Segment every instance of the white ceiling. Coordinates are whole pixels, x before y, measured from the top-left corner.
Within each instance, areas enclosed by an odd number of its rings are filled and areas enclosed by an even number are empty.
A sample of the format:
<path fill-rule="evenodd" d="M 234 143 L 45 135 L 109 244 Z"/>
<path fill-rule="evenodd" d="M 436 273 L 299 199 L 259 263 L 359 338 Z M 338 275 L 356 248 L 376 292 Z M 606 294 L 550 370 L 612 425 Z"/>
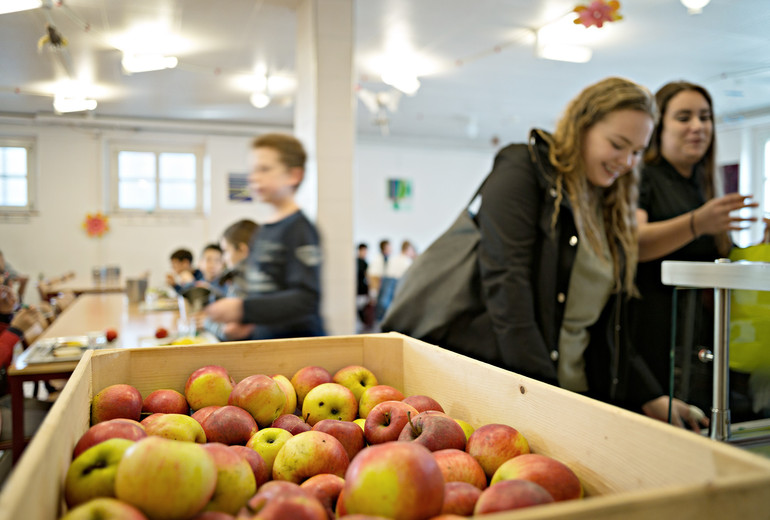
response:
<path fill-rule="evenodd" d="M 403 96 L 395 113 L 386 114 L 391 137 L 421 137 L 489 142 L 496 136 L 502 143 L 523 138 L 530 126 L 552 127 L 567 101 L 586 85 L 608 75 L 623 75 L 655 89 L 670 79 L 686 79 L 703 84 L 713 93 L 717 116 L 770 112 L 770 0 L 712 0 L 700 15 L 689 15 L 679 0 L 621 0 L 621 21 L 606 24 L 602 29 L 583 29 L 594 57 L 584 65 L 535 58 L 533 31 L 591 0 L 356 0 L 355 68 L 360 88 L 377 92 L 391 89 L 380 81 L 376 63 L 394 43 L 409 52 L 422 85 L 414 97 Z M 89 118 L 126 117 L 291 126 L 293 119 L 291 100 L 294 59 L 294 0 L 64 0 L 63 5 L 0 16 L 0 116 L 51 114 L 54 85 L 68 76 L 89 82 L 98 106 Z M 138 23 L 164 22 L 167 31 L 182 40 L 166 50 L 180 57 L 177 69 L 129 75 L 122 73 L 119 37 Z M 255 67 L 263 67 L 282 84 L 272 84 L 275 100 L 266 109 L 258 109 L 248 103 Z M 36 48 L 47 22 L 52 22 L 69 43 L 62 51 Z M 374 117 L 360 101 L 358 105 L 358 134 L 381 134 Z"/>

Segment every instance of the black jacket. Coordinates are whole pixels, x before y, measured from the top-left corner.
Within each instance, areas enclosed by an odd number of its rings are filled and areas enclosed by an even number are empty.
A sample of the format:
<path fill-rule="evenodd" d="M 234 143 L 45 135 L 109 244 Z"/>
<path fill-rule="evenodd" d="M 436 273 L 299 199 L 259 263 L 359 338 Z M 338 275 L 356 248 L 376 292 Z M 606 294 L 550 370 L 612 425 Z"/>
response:
<path fill-rule="evenodd" d="M 512 144 L 499 152 L 482 189 L 482 203 L 476 218 L 481 234 L 479 249 L 480 287 L 486 306 L 486 312 L 459 320 L 441 343 L 453 350 L 507 369 L 557 385 L 558 345 L 570 278 L 579 239 L 568 197 L 564 194 L 555 228 L 552 223 L 557 192 L 554 183 L 556 174 L 548 159 L 548 145 L 540 131 L 532 131 L 529 144 Z M 622 294 L 612 294 L 599 319 L 590 329 L 590 344 L 585 353 L 586 371 L 592 397 L 633 409 L 662 394 L 662 390 L 632 347 L 626 332 L 627 297 Z"/>

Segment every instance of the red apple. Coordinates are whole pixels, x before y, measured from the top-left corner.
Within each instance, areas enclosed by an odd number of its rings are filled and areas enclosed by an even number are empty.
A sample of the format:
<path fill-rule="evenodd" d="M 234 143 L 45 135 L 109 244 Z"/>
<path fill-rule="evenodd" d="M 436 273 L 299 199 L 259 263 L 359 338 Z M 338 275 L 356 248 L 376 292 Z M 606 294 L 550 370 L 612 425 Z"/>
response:
<path fill-rule="evenodd" d="M 295 482 L 271 480 L 259 487 L 256 494 L 250 498 L 245 506 L 238 514 L 238 518 L 245 518 L 252 519 L 252 516 L 258 513 L 265 507 L 267 503 L 279 496 L 290 496 L 297 495 L 310 497 L 309 492 L 301 488 Z"/>
<path fill-rule="evenodd" d="M 191 520 L 235 520 L 235 516 L 219 511 L 203 511 L 194 516 Z"/>
<path fill-rule="evenodd" d="M 256 518 L 260 520 L 327 520 L 327 512 L 321 503 L 314 497 L 298 495 L 293 495 L 289 496 L 279 496 L 268 502 Z"/>
<path fill-rule="evenodd" d="M 142 412 L 147 413 L 166 413 L 189 414 L 189 406 L 184 395 L 172 389 L 159 389 L 150 393 L 143 401 Z"/>
<path fill-rule="evenodd" d="M 113 520 L 147 520 L 147 517 L 137 508 L 129 504 L 113 498 L 108 498 L 96 498 L 80 505 L 69 511 L 60 520 L 90 520 L 106 518 Z"/>
<path fill-rule="evenodd" d="M 349 463 L 347 453 L 341 443 L 336 438 L 326 433 L 312 430 L 300 433 L 288 439 L 278 453 L 273 463 L 273 480 L 287 480 L 298 484 L 315 475 L 323 473 L 329 473 L 340 476 L 344 475 Z"/>
<path fill-rule="evenodd" d="M 302 406 L 302 415 L 311 426 L 323 419 L 333 419 L 345 421 L 353 421 L 358 415 L 358 401 L 351 390 L 344 386 L 336 383 L 323 383 L 311 389 L 304 398 Z"/>
<path fill-rule="evenodd" d="M 200 409 L 194 412 L 191 416 L 197 421 L 202 424 L 203 420 L 216 410 L 223 406 L 217 405 L 210 405 L 212 406 L 207 406 Z"/>
<path fill-rule="evenodd" d="M 107 342 L 111 342 L 118 338 L 118 333 L 114 328 L 110 328 L 105 331 L 105 338 Z"/>
<path fill-rule="evenodd" d="M 344 486 L 344 479 L 336 475 L 325 473 L 312 476 L 301 484 L 300 487 L 306 490 L 320 502 L 326 510 L 329 520 L 333 520 L 336 518 L 335 509 L 338 498 Z"/>
<path fill-rule="evenodd" d="M 333 382 L 343 385 L 352 391 L 357 401 L 359 400 L 364 390 L 378 384 L 377 378 L 372 371 L 365 367 L 358 365 L 349 365 L 338 370 L 333 377 Z"/>
<path fill-rule="evenodd" d="M 546 489 L 556 501 L 576 499 L 583 497 L 583 489 L 580 481 L 576 474 L 566 465 L 554 458 L 538 454 L 524 454 L 504 462 L 497 470 L 489 483 L 493 485 L 501 481 L 516 479 L 522 479 L 532 481 Z"/>
<path fill-rule="evenodd" d="M 222 511 L 232 515 L 239 511 L 256 492 L 256 483 L 254 474 L 249 463 L 234 451 L 224 444 L 218 443 L 207 443 L 202 446 L 212 457 L 217 469 L 217 481 L 215 490 L 209 502 L 205 507 L 205 510 Z"/>
<path fill-rule="evenodd" d="M 345 485 L 340 499 L 346 514 L 359 514 L 378 515 L 406 520 L 415 519 L 427 519 L 440 514 L 443 505 L 444 485 L 442 474 L 431 452 L 420 444 L 401 442 L 389 442 L 365 448 L 353 460 L 344 476 Z"/>
<path fill-rule="evenodd" d="M 465 434 L 460 426 L 455 420 L 441 412 L 429 411 L 414 415 L 408 414 L 408 422 L 402 430 L 398 438 L 399 441 L 409 441 L 424 445 L 431 451 L 436 451 L 446 449 L 453 449 L 464 450 L 466 443 Z M 403 400 L 401 404 L 407 404 Z"/>
<path fill-rule="evenodd" d="M 404 398 L 403 394 L 397 389 L 388 385 L 376 385 L 364 390 L 359 400 L 359 417 L 365 419 L 373 408 L 379 403 L 387 401 L 402 401 Z"/>
<path fill-rule="evenodd" d="M 316 423 L 312 429 L 316 431 L 321 431 L 329 434 L 336 438 L 342 444 L 346 451 L 350 460 L 366 446 L 366 442 L 363 430 L 358 425 L 353 422 L 330 419 L 325 419 Z"/>
<path fill-rule="evenodd" d="M 273 422 L 270 427 L 284 429 L 288 431 L 293 435 L 295 435 L 304 431 L 309 431 L 312 427 L 302 418 L 293 414 L 284 414 L 276 418 Z"/>
<path fill-rule="evenodd" d="M 516 479 L 512 480 L 502 481 L 492 485 L 482 492 L 477 501 L 473 512 L 474 516 L 540 505 L 554 502 L 553 497 L 543 488 L 537 484 L 526 480 Z"/>
<path fill-rule="evenodd" d="M 465 517 L 474 515 L 473 514 L 476 503 L 482 492 L 482 490 L 475 486 L 466 482 L 453 481 L 455 482 L 445 482 L 444 493 L 444 501 L 442 507 L 442 514 L 453 514 Z"/>
<path fill-rule="evenodd" d="M 397 440 L 405 425 L 408 423 L 409 415 L 416 416 L 418 412 L 410 405 L 399 401 L 385 401 L 375 406 L 368 415 L 365 422 L 364 431 L 367 442 L 371 445 Z"/>
<path fill-rule="evenodd" d="M 480 427 L 469 437 L 466 446 L 466 451 L 479 462 L 489 479 L 502 463 L 512 458 L 529 452 L 529 446 L 525 437 L 511 426 L 495 423 L 491 423 Z"/>
<path fill-rule="evenodd" d="M 245 459 L 250 466 L 254 475 L 257 488 L 271 479 L 272 475 L 268 470 L 267 465 L 263 458 L 254 450 L 248 447 L 239 445 L 233 445 L 229 448 L 232 450 L 242 458 Z"/>
<path fill-rule="evenodd" d="M 185 384 L 184 393 L 190 407 L 194 410 L 198 410 L 205 407 L 213 405 L 223 406 L 228 404 L 228 399 L 234 386 L 234 382 L 225 368 L 217 365 L 208 365 L 195 370 L 188 378 Z"/>
<path fill-rule="evenodd" d="M 142 398 L 140 393 L 135 387 L 125 384 L 115 384 L 107 387 L 98 392 L 93 398 L 91 406 L 91 424 L 93 425 L 108 420 L 118 418 L 125 418 L 139 421 L 141 417 L 142 403 Z"/>
<path fill-rule="evenodd" d="M 79 439 L 73 451 L 73 460 L 88 448 L 112 438 L 121 438 L 136 441 L 141 439 L 147 436 L 145 429 L 140 423 L 131 419 L 120 419 L 120 418 L 101 422 L 89 428 Z"/>
<path fill-rule="evenodd" d="M 228 404 L 240 407 L 249 412 L 255 420 L 260 428 L 269 427 L 276 418 L 281 415 L 285 407 L 287 398 L 278 383 L 267 375 L 258 374 L 246 377 L 235 385 L 229 397 Z"/>
<path fill-rule="evenodd" d="M 292 377 L 290 381 L 296 392 L 297 398 L 297 406 L 301 408 L 305 397 L 310 390 L 319 384 L 333 382 L 331 373 L 322 367 L 316 366 L 307 366 L 298 370 Z"/>
<path fill-rule="evenodd" d="M 213 411 L 200 423 L 205 433 L 208 442 L 221 443 L 228 445 L 238 444 L 243 445 L 259 430 L 256 422 L 249 412 L 236 406 L 226 405 Z"/>
<path fill-rule="evenodd" d="M 420 412 L 432 410 L 435 411 L 444 412 L 443 407 L 434 399 L 425 395 L 411 395 L 403 399 L 403 401 L 411 405 Z"/>
<path fill-rule="evenodd" d="M 156 436 L 168 439 L 188 442 L 203 443 L 207 441 L 205 433 L 200 423 L 190 416 L 181 414 L 171 414 L 155 413 L 143 419 L 141 423 L 147 433 L 148 436 Z"/>
<path fill-rule="evenodd" d="M 168 331 L 166 328 L 162 327 L 158 327 L 155 332 L 155 337 L 158 339 L 162 339 L 167 337 L 168 335 Z"/>
<path fill-rule="evenodd" d="M 286 405 L 282 414 L 294 414 L 297 408 L 297 395 L 295 390 L 289 379 L 285 376 L 281 374 L 277 374 L 271 376 L 279 385 L 284 392 L 287 398 Z"/>
<path fill-rule="evenodd" d="M 468 483 L 482 490 L 487 487 L 487 479 L 483 469 L 476 459 L 464 451 L 457 449 L 446 449 L 432 452 L 441 470 L 445 482 L 451 482 L 460 481 Z"/>

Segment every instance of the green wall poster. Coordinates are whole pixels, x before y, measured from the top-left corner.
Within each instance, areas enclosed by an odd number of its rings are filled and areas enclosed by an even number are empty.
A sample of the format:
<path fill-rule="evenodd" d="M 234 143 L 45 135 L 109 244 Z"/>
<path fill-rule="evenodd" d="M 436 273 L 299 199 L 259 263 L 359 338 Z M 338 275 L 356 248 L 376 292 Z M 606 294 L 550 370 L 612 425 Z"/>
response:
<path fill-rule="evenodd" d="M 411 209 L 412 199 L 412 181 L 405 179 L 388 179 L 388 198 L 392 202 L 394 210 L 400 210 Z"/>

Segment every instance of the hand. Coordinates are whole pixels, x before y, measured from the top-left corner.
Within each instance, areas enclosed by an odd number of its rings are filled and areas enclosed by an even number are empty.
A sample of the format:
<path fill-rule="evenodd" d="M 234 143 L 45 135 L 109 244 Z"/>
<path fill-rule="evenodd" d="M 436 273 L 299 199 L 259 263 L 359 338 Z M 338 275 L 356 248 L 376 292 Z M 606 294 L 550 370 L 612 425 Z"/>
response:
<path fill-rule="evenodd" d="M 205 314 L 214 321 L 222 323 L 226 323 L 233 322 L 240 323 L 243 317 L 243 300 L 239 298 L 224 298 L 210 304 L 204 308 Z"/>
<path fill-rule="evenodd" d="M 169 272 L 166 276 L 166 283 L 171 286 L 173 286 L 176 284 L 176 280 L 174 275 L 170 273 Z"/>
<path fill-rule="evenodd" d="M 15 291 L 9 286 L 5 285 L 0 285 L 0 314 L 10 314 L 13 312 L 18 301 Z"/>
<path fill-rule="evenodd" d="M 753 217 L 746 218 L 742 217 L 734 217 L 730 215 L 731 212 L 745 208 L 753 208 L 758 207 L 758 202 L 750 202 L 751 196 L 742 195 L 738 193 L 732 193 L 719 198 L 711 199 L 699 208 L 694 211 L 694 225 L 696 233 L 700 236 L 706 234 L 713 235 L 728 231 L 741 230 L 744 228 L 739 225 L 742 222 L 755 222 L 757 219 Z"/>
<path fill-rule="evenodd" d="M 255 324 L 244 324 L 231 322 L 224 325 L 223 329 L 223 333 L 228 340 L 240 340 L 247 339 L 255 328 Z"/>
<path fill-rule="evenodd" d="M 708 426 L 709 420 L 697 407 L 691 406 L 684 402 L 678 399 L 673 399 L 671 413 L 671 424 L 680 427 L 684 427 L 685 420 L 694 432 L 700 433 L 700 426 Z M 648 416 L 668 423 L 669 397 L 664 395 L 644 404 L 642 407 L 643 412 Z"/>

